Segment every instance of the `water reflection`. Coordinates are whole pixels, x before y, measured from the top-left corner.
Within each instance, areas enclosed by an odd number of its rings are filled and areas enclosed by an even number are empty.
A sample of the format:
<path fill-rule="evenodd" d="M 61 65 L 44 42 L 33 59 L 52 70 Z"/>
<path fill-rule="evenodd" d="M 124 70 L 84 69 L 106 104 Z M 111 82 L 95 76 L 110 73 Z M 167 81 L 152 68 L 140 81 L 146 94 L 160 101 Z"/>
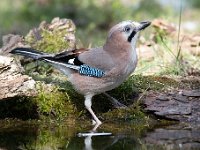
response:
<path fill-rule="evenodd" d="M 129 149 L 140 147 L 138 142 L 136 138 L 133 136 L 119 135 L 114 135 L 110 136 L 91 136 L 81 137 L 83 141 L 84 138 L 84 149 L 87 150 L 94 150 L 98 149 L 102 150 L 115 149 L 124 149 L 131 150 Z"/>
<path fill-rule="evenodd" d="M 98 128 L 98 132 L 92 133 L 90 131 L 91 126 L 79 123 L 73 124 L 63 123 L 59 125 L 55 123 L 50 124 L 44 123 L 20 122 L 14 122 L 0 122 L 0 149 L 7 150 L 23 150 L 27 149 L 34 150 L 55 150 L 59 149 L 64 150 L 75 150 L 83 149 L 88 150 L 99 149 L 104 150 L 119 149 L 123 149 L 127 150 L 132 149 L 136 150 L 143 149 L 167 150 L 180 149 L 200 149 L 200 129 L 199 125 L 190 125 L 180 124 L 162 127 L 156 127 L 151 126 L 144 128 L 136 128 L 136 125 L 131 123 L 122 123 L 104 124 Z M 90 133 L 88 134 L 82 134 L 82 136 L 78 136 L 77 133 Z M 111 133 L 113 134 L 102 135 L 102 133 Z"/>

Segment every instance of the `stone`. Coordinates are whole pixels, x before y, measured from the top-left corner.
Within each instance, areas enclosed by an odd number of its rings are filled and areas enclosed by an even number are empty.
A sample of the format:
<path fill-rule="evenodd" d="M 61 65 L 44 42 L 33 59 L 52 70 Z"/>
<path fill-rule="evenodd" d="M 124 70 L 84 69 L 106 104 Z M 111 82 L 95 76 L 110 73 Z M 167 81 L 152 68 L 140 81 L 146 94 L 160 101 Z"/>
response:
<path fill-rule="evenodd" d="M 173 91 L 173 94 L 169 94 L 170 92 L 163 93 L 155 92 L 151 91 L 151 92 L 147 94 L 143 101 L 143 103 L 145 106 L 145 108 L 144 109 L 153 114 L 157 116 L 159 116 L 166 119 L 181 121 L 181 122 L 198 123 L 200 122 L 200 98 L 196 97 L 198 96 L 198 90 L 192 90 L 190 91 L 184 92 L 184 91 L 180 93 L 179 91 Z M 196 96 L 194 97 L 188 97 L 190 96 Z"/>
<path fill-rule="evenodd" d="M 185 90 L 185 92 L 184 90 L 182 94 L 186 96 L 193 97 L 200 97 L 200 89 L 196 90 L 192 90 L 188 91 Z"/>

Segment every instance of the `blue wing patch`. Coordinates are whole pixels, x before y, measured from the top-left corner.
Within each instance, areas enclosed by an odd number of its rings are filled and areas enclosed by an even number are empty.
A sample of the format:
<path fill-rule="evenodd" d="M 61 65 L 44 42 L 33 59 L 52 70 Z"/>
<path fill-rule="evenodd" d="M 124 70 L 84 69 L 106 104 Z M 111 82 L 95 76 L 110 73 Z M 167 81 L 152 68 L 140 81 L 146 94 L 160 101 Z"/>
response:
<path fill-rule="evenodd" d="M 96 68 L 91 67 L 87 65 L 84 64 L 80 66 L 79 73 L 83 75 L 94 77 L 98 77 L 99 78 L 104 76 L 105 74 L 105 72 L 103 70 Z"/>

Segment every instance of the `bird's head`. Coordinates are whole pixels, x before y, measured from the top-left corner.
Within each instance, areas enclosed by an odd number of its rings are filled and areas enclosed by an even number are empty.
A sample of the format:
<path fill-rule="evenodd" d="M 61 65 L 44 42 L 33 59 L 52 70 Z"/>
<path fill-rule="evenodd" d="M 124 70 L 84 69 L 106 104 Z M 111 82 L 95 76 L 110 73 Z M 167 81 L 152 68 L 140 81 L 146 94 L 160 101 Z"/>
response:
<path fill-rule="evenodd" d="M 111 28 L 108 35 L 107 42 L 105 43 L 107 43 L 118 46 L 119 47 L 124 47 L 125 45 L 130 46 L 130 45 L 135 46 L 139 35 L 139 32 L 147 27 L 152 23 L 148 21 L 139 22 L 129 21 L 123 21 L 116 25 Z"/>

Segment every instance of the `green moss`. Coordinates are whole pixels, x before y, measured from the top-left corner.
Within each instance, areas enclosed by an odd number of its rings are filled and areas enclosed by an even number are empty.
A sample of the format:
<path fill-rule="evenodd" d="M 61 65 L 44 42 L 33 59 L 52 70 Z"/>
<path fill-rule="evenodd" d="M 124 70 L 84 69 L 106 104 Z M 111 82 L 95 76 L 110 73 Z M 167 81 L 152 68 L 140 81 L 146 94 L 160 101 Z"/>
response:
<path fill-rule="evenodd" d="M 143 120 L 147 120 L 148 118 L 142 110 L 142 109 L 138 103 L 137 103 L 133 104 L 134 105 L 128 107 L 128 108 L 115 109 L 106 113 L 103 114 L 104 119 L 111 121 L 130 121 Z"/>
<path fill-rule="evenodd" d="M 143 92 L 151 90 L 160 91 L 170 88 L 175 88 L 179 86 L 179 83 L 175 80 L 174 79 L 163 76 L 150 76 L 136 75 L 132 75 L 122 84 L 117 88 L 112 90 L 109 92 L 108 93 L 119 100 L 125 103 L 127 103 L 129 104 L 133 102 L 133 100 L 138 98 L 139 93 L 143 93 Z"/>
<path fill-rule="evenodd" d="M 38 28 L 36 29 L 31 30 L 25 37 L 25 42 L 33 48 L 48 53 L 56 53 L 65 50 L 74 48 L 74 43 L 76 42 L 72 39 L 74 39 L 75 27 L 74 23 L 70 20 L 56 18 L 49 24 L 45 22 L 42 22 Z"/>
<path fill-rule="evenodd" d="M 26 42 L 30 44 L 32 48 L 39 49 L 37 50 L 42 50 L 43 52 L 52 53 L 58 52 L 62 50 L 67 49 L 69 47 L 69 43 L 65 41 L 64 37 L 65 37 L 66 32 L 58 30 L 49 31 L 45 29 L 41 29 L 41 33 L 42 39 L 36 42 L 34 37 L 33 35 L 29 35 L 25 37 Z"/>
<path fill-rule="evenodd" d="M 72 114 L 73 114 L 75 118 L 76 114 L 75 113 L 76 108 L 75 107 L 71 101 L 69 95 L 65 92 L 58 91 L 60 90 L 54 86 L 48 86 L 41 83 L 40 82 L 37 86 L 38 91 L 39 93 L 37 97 L 33 98 L 33 100 L 36 104 L 38 109 L 38 111 L 40 118 L 42 118 L 46 116 L 53 118 L 59 119 L 59 120 L 71 115 Z"/>
<path fill-rule="evenodd" d="M 136 86 L 134 87 L 136 88 L 141 92 L 143 92 L 145 90 L 163 90 L 169 87 L 176 87 L 178 86 L 178 82 L 175 80 L 174 79 L 163 76 L 146 76 L 138 75 L 134 75 L 130 77 L 126 82 L 129 82 L 133 84 L 132 86 Z"/>

